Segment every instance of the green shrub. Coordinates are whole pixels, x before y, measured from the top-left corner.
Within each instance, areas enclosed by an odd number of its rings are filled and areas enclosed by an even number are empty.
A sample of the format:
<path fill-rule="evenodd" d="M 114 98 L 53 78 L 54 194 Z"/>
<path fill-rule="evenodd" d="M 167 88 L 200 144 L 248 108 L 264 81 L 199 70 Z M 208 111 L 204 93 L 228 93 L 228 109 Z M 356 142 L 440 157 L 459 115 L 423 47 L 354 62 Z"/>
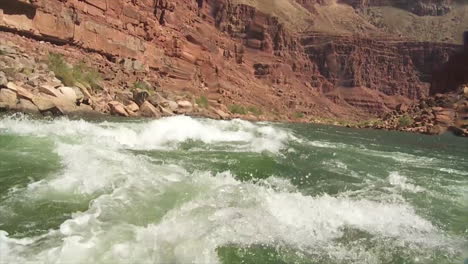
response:
<path fill-rule="evenodd" d="M 29 77 L 30 76 L 32 75 L 33 71 L 33 69 L 29 68 L 23 68 L 21 71 L 22 73 Z"/>
<path fill-rule="evenodd" d="M 293 116 L 293 117 L 297 119 L 304 118 L 304 114 L 301 112 L 295 112 Z"/>
<path fill-rule="evenodd" d="M 413 118 L 408 115 L 401 115 L 403 116 L 399 117 L 398 122 L 398 126 L 401 127 L 406 127 L 412 125 L 414 121 Z"/>
<path fill-rule="evenodd" d="M 6 55 L 6 52 L 2 50 L 0 50 L 0 56 Z"/>
<path fill-rule="evenodd" d="M 75 85 L 76 81 L 74 76 L 73 75 L 73 68 L 65 62 L 62 55 L 54 53 L 50 53 L 48 57 L 48 63 L 50 70 L 54 72 L 56 77 L 62 81 L 66 86 L 71 86 Z"/>
<path fill-rule="evenodd" d="M 368 119 L 370 120 L 366 120 L 355 123 L 354 125 L 360 126 L 364 126 L 366 127 L 370 126 L 370 127 L 382 125 L 383 123 L 383 121 L 379 119 Z"/>
<path fill-rule="evenodd" d="M 206 96 L 203 95 L 201 96 L 200 97 L 196 99 L 196 103 L 201 107 L 204 108 L 208 108 L 209 106 L 209 102 Z"/>
<path fill-rule="evenodd" d="M 146 82 L 140 81 L 138 81 L 134 83 L 134 89 L 139 89 L 143 90 L 150 91 L 151 89 Z"/>
<path fill-rule="evenodd" d="M 263 114 L 263 111 L 260 109 L 254 106 L 249 106 L 247 109 L 247 111 L 251 113 L 256 116 L 259 116 Z"/>
<path fill-rule="evenodd" d="M 66 63 L 61 54 L 50 53 L 48 59 L 48 64 L 50 69 L 55 73 L 56 77 L 62 81 L 66 86 L 73 86 L 77 84 L 77 83 L 81 83 L 90 87 L 94 90 L 99 90 L 103 88 L 100 85 L 102 78 L 99 72 L 93 68 L 89 67 L 83 62 L 81 62 L 76 65 L 70 65 Z"/>
<path fill-rule="evenodd" d="M 234 114 L 240 114 L 244 115 L 247 114 L 247 111 L 244 106 L 235 104 L 233 104 L 229 106 L 229 111 Z"/>
<path fill-rule="evenodd" d="M 102 88 L 100 84 L 102 80 L 102 78 L 99 72 L 95 69 L 87 66 L 84 62 L 80 62 L 80 63 L 74 66 L 73 69 L 73 74 L 77 82 L 81 82 L 82 83 L 87 84 L 94 90 L 101 90 Z"/>

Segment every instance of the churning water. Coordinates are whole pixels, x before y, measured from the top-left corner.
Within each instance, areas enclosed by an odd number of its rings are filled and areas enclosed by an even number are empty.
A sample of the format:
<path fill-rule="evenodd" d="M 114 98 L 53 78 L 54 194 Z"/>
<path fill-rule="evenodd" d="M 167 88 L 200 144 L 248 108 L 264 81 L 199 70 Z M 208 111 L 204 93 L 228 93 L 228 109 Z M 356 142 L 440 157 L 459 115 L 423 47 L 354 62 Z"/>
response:
<path fill-rule="evenodd" d="M 61 119 L 49 120 L 36 120 L 24 117 L 0 117 L 0 263 L 71 263 L 302 263 L 463 263 L 468 256 L 468 140 L 447 135 L 436 137 L 390 132 L 348 129 L 314 125 L 254 123 L 239 120 L 219 121 L 178 116 L 156 120 L 126 120 L 90 121 Z"/>

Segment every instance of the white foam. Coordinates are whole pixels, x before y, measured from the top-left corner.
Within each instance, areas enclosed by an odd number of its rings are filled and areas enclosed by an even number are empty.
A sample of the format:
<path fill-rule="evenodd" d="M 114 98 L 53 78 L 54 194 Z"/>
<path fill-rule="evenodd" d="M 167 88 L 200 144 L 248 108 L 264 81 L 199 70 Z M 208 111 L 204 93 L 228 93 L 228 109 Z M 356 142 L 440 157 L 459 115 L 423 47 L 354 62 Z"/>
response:
<path fill-rule="evenodd" d="M 340 148 L 346 148 L 347 145 L 346 144 L 338 143 L 331 142 L 323 140 L 311 140 L 313 141 L 309 141 L 306 143 L 314 147 L 323 148 L 337 149 Z"/>
<path fill-rule="evenodd" d="M 4 118 L 0 124 L 0 130 L 18 134 L 60 138 L 64 140 L 72 141 L 81 140 L 85 143 L 116 148 L 123 148 L 140 150 L 175 149 L 179 144 L 189 140 L 200 141 L 206 144 L 218 144 L 229 143 L 229 151 L 249 151 L 258 152 L 267 151 L 275 153 L 283 149 L 288 140 L 295 140 L 294 134 L 286 130 L 278 128 L 268 124 L 254 124 L 250 122 L 241 120 L 221 121 L 202 119 L 196 119 L 185 116 L 176 116 L 146 122 L 134 123 L 114 123 L 110 122 L 92 123 L 81 120 L 56 119 L 52 121 L 38 121 L 25 118 Z"/>
<path fill-rule="evenodd" d="M 390 172 L 388 179 L 388 180 L 390 184 L 399 188 L 403 190 L 412 192 L 414 193 L 421 192 L 425 191 L 425 189 L 419 186 L 417 186 L 408 182 L 408 178 L 404 176 L 399 174 L 399 172 L 393 171 L 395 172 Z"/>
<path fill-rule="evenodd" d="M 456 174 L 464 176 L 468 176 L 468 172 L 466 172 L 450 168 L 439 168 L 440 171 L 445 172 L 451 174 Z"/>

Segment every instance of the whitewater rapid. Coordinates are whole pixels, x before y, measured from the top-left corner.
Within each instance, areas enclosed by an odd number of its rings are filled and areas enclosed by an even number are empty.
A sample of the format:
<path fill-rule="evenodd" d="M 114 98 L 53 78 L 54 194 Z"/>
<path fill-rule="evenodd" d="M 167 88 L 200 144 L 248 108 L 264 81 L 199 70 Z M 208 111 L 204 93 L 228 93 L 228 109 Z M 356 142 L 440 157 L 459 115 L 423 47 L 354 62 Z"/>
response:
<path fill-rule="evenodd" d="M 438 249 L 457 256 L 462 253 L 463 241 L 460 237 L 448 234 L 421 215 L 416 209 L 401 196 L 401 192 L 416 193 L 428 192 L 394 169 L 381 184 L 390 190 L 388 197 L 380 200 L 363 197 L 351 192 L 332 195 L 324 193 L 316 195 L 305 194 L 287 179 L 272 175 L 268 178 L 254 181 L 241 181 L 230 171 L 188 170 L 183 163 L 171 162 L 146 153 L 153 151 L 167 152 L 180 150 L 186 144 L 196 144 L 186 154 L 200 155 L 198 151 L 261 153 L 275 158 L 294 151 L 294 144 L 323 148 L 342 148 L 341 144 L 323 141 L 312 141 L 302 138 L 289 129 L 269 123 L 253 123 L 241 120 L 219 121 L 179 116 L 144 122 L 93 122 L 63 119 L 48 120 L 35 120 L 27 118 L 3 118 L 0 123 L 0 133 L 44 139 L 52 143 L 52 153 L 58 157 L 61 166 L 58 171 L 26 185 L 11 189 L 0 205 L 1 221 L 15 219 L 17 213 L 15 206 L 19 203 L 39 204 L 51 200 L 66 203 L 78 200 L 88 205 L 86 210 L 74 212 L 57 227 L 37 236 L 13 237 L 5 231 L 0 231 L 0 263 L 217 263 L 221 263 L 216 249 L 225 246 L 267 245 L 279 249 L 293 249 L 298 257 L 312 258 L 323 255 L 338 263 L 381 263 L 387 249 L 405 247 L 419 257 L 416 262 L 427 263 L 432 257 L 424 255 Z M 353 230 L 358 230 L 372 237 L 371 242 L 377 245 L 369 251 L 360 243 L 344 243 L 341 239 Z M 340 173 L 352 174 L 346 164 L 330 160 L 333 169 Z M 403 156 L 365 151 L 369 155 L 389 155 L 393 158 Z"/>

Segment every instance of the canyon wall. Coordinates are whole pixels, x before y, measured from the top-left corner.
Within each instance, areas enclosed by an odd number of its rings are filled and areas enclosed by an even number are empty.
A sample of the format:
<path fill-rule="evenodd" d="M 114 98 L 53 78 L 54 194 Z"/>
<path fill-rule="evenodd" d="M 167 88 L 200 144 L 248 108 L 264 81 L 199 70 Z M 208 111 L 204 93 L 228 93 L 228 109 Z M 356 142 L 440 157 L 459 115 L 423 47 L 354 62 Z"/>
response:
<path fill-rule="evenodd" d="M 390 110 L 400 103 L 418 99 L 428 95 L 431 83 L 441 83 L 433 80 L 432 76 L 461 47 L 456 45 L 409 41 L 381 34 L 377 37 L 362 35 L 336 35 L 313 32 L 294 32 L 278 18 L 251 6 L 228 0 L 201 1 L 153 0 L 3 0 L 0 4 L 0 29 L 36 40 L 46 41 L 62 47 L 73 47 L 83 53 L 98 53 L 110 62 L 120 64 L 131 70 L 132 74 L 115 74 L 109 80 L 110 94 L 131 87 L 133 82 L 139 79 L 147 80 L 157 89 L 189 92 L 196 95 L 204 95 L 215 104 L 225 105 L 234 104 L 255 105 L 266 111 L 291 115 L 298 112 L 306 115 L 363 116 L 382 113 Z M 410 2 L 398 1 L 342 0 L 355 7 L 393 3 L 399 5 Z M 330 5 L 335 1 L 313 0 L 296 0 L 312 14 L 317 5 Z M 418 3 L 439 8 L 451 1 L 419 0 Z M 313 15 L 309 23 L 314 24 Z"/>

